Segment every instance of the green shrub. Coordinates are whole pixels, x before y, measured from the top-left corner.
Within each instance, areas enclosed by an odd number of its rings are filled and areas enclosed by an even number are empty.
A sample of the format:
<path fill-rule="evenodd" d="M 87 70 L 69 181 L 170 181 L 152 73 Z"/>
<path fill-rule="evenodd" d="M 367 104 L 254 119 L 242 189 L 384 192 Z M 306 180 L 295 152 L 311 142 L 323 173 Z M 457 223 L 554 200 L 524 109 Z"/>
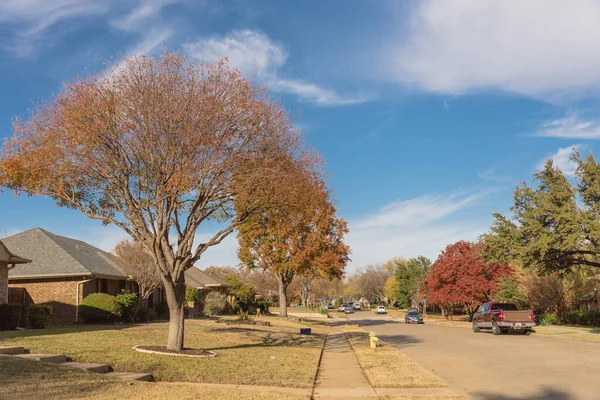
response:
<path fill-rule="evenodd" d="M 89 323 L 104 322 L 115 322 L 119 320 L 122 312 L 122 309 L 115 296 L 103 293 L 93 293 L 84 298 L 79 308 L 79 315 L 84 321 Z"/>
<path fill-rule="evenodd" d="M 190 302 L 196 303 L 197 302 L 200 296 L 200 291 L 195 287 L 188 287 L 186 291 L 186 296 L 185 301 L 189 303 Z"/>
<path fill-rule="evenodd" d="M 319 313 L 323 315 L 328 315 L 328 311 L 327 307 L 320 307 L 319 309 Z"/>
<path fill-rule="evenodd" d="M 50 305 L 40 304 L 33 304 L 28 307 L 29 313 L 29 326 L 33 329 L 43 329 L 48 327 L 50 323 L 50 318 L 52 314 L 52 308 Z"/>
<path fill-rule="evenodd" d="M 138 299 L 138 295 L 127 290 L 122 289 L 121 293 L 117 294 L 115 298 L 117 302 L 121 307 L 121 319 L 125 322 L 130 322 L 134 321 L 137 309 Z"/>
<path fill-rule="evenodd" d="M 22 312 L 19 324 L 18 326 L 25 328 L 30 328 L 29 311 L 29 306 L 23 305 L 22 308 Z"/>
<path fill-rule="evenodd" d="M 144 306 L 140 307 L 142 308 L 139 308 L 135 316 L 135 321 L 138 322 L 146 322 L 150 319 L 148 317 L 149 311 L 148 307 Z"/>
<path fill-rule="evenodd" d="M 254 318 L 246 312 L 240 312 L 239 315 L 238 319 L 241 321 L 253 321 Z"/>
<path fill-rule="evenodd" d="M 557 318 L 555 315 L 551 314 L 539 314 L 535 316 L 536 320 L 536 323 L 540 325 L 553 325 L 557 323 Z"/>
<path fill-rule="evenodd" d="M 18 304 L 0 304 L 0 330 L 13 330 L 17 328 L 21 319 L 22 311 L 22 305 Z"/>
<path fill-rule="evenodd" d="M 260 309 L 262 314 L 267 314 L 269 311 L 269 303 L 270 302 L 262 300 L 264 301 L 260 301 L 256 304 L 258 304 L 258 308 Z"/>
<path fill-rule="evenodd" d="M 170 314 L 168 305 L 166 302 L 162 302 L 157 305 L 155 312 L 156 310 L 156 315 L 158 319 L 169 319 Z"/>
<path fill-rule="evenodd" d="M 156 320 L 157 316 L 156 311 L 152 309 L 148 309 L 148 315 L 147 313 L 148 321 L 152 321 Z"/>
<path fill-rule="evenodd" d="M 576 310 L 574 311 L 570 311 L 565 313 L 563 319 L 563 324 L 573 325 L 596 326 L 600 326 L 600 311 L 586 311 Z"/>
<path fill-rule="evenodd" d="M 204 314 L 208 316 L 222 313 L 227 303 L 227 297 L 225 294 L 217 292 L 209 292 L 204 301 Z"/>

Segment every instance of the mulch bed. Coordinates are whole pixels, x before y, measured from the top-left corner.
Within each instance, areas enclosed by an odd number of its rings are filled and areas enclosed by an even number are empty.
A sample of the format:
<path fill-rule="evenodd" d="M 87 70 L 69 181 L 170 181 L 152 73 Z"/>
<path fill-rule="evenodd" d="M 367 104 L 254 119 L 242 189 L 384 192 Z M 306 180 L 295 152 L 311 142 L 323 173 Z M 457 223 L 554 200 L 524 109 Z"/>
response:
<path fill-rule="evenodd" d="M 147 346 L 137 345 L 137 349 L 153 351 L 154 352 L 171 354 L 176 355 L 200 356 L 207 357 L 214 357 L 216 353 L 200 349 L 185 348 L 181 351 L 169 350 L 166 349 L 166 346 Z"/>
<path fill-rule="evenodd" d="M 271 326 L 271 323 L 268 321 L 238 321 L 234 320 L 232 321 L 217 321 L 218 323 L 222 323 L 228 325 L 245 325 L 264 326 Z"/>

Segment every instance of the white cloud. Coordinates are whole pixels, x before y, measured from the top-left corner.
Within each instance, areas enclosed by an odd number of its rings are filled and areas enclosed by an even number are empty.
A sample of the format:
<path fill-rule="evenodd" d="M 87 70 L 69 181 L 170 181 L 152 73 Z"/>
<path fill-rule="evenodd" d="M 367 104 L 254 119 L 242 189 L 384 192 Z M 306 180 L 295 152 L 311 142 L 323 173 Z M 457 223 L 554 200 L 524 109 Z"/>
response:
<path fill-rule="evenodd" d="M 459 211 L 475 208 L 486 195 L 486 191 L 469 195 L 431 196 L 424 196 L 408 200 L 394 202 L 384 207 L 373 215 L 354 221 L 349 222 L 349 232 L 347 242 L 352 248 L 351 263 L 348 269 L 350 273 L 359 266 L 377 262 L 382 262 L 396 256 L 409 257 L 424 255 L 434 260 L 447 245 L 460 240 L 476 240 L 478 236 L 486 231 L 490 221 L 463 219 L 455 221 Z"/>
<path fill-rule="evenodd" d="M 150 30 L 143 40 L 134 47 L 129 53 L 139 55 L 149 55 L 153 53 L 158 48 L 166 46 L 166 42 L 172 37 L 173 31 L 169 28 L 161 27 L 163 28 L 157 28 Z"/>
<path fill-rule="evenodd" d="M 384 52 L 385 72 L 398 82 L 423 90 L 447 94 L 459 94 L 470 91 L 491 89 L 517 93 L 538 98 L 551 99 L 597 92 L 600 88 L 600 27 L 600 2 L 593 0 L 580 0 L 576 4 L 559 0 L 533 0 L 529 1 L 511 0 L 464 0 L 460 1 L 429 0 L 416 3 L 410 15 L 408 32 L 398 33 Z"/>
<path fill-rule="evenodd" d="M 462 197 L 455 195 L 447 197 L 435 196 L 425 196 L 412 199 L 394 202 L 387 205 L 373 215 L 365 217 L 354 225 L 358 228 L 381 228 L 385 227 L 408 228 L 417 224 L 423 224 L 440 219 L 463 208 L 470 203 L 481 197 L 481 193 L 469 196 Z"/>
<path fill-rule="evenodd" d="M 230 65 L 257 79 L 266 83 L 274 92 L 294 94 L 305 101 L 326 105 L 343 105 L 363 103 L 369 99 L 364 96 L 343 96 L 335 92 L 312 83 L 297 79 L 289 79 L 281 76 L 282 69 L 285 65 L 289 55 L 281 43 L 274 42 L 270 37 L 263 33 L 251 30 L 234 31 L 226 36 L 214 36 L 200 39 L 195 42 L 183 45 L 184 50 L 193 57 L 204 61 L 213 62 L 225 58 L 229 60 Z"/>
<path fill-rule="evenodd" d="M 493 165 L 477 173 L 477 176 L 481 179 L 492 181 L 501 182 L 509 182 L 515 180 L 510 176 L 501 174 L 498 170 L 502 167 L 499 165 Z"/>
<path fill-rule="evenodd" d="M 577 144 L 567 147 L 563 148 L 559 148 L 557 151 L 538 163 L 537 168 L 540 172 L 544 167 L 545 163 L 547 159 L 552 159 L 554 167 L 558 167 L 566 176 L 574 176 L 577 166 L 575 162 L 570 159 L 571 155 L 582 148 L 583 145 Z"/>
<path fill-rule="evenodd" d="M 544 124 L 541 127 L 535 134 L 537 136 L 576 139 L 600 139 L 600 124 L 594 120 L 579 120 L 577 113 L 571 113 L 564 118 L 551 121 Z"/>
<path fill-rule="evenodd" d="M 138 31 L 143 22 L 158 15 L 163 7 L 170 4 L 178 3 L 180 0 L 146 0 L 140 2 L 138 6 L 133 9 L 126 15 L 120 18 L 111 21 L 111 25 L 119 29 L 126 31 Z"/>
<path fill-rule="evenodd" d="M 14 32 L 14 42 L 4 46 L 17 55 L 23 57 L 30 55 L 39 43 L 47 43 L 53 39 L 46 32 L 48 28 L 62 21 L 92 15 L 102 15 L 108 10 L 109 2 L 89 0 L 2 0 L 0 4 L 0 21 L 6 24 L 18 26 L 18 29 L 12 28 Z"/>

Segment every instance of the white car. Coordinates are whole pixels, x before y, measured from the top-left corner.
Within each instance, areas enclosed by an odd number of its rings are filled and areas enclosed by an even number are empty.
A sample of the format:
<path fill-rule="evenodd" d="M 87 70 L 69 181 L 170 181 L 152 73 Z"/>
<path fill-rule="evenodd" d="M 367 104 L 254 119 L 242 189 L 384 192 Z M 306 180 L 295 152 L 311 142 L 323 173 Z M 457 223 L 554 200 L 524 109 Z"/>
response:
<path fill-rule="evenodd" d="M 384 306 L 378 306 L 375 311 L 376 314 L 386 314 L 387 312 Z"/>
<path fill-rule="evenodd" d="M 353 306 L 355 310 L 360 310 L 361 308 L 360 304 L 358 303 L 354 303 L 354 306 Z"/>

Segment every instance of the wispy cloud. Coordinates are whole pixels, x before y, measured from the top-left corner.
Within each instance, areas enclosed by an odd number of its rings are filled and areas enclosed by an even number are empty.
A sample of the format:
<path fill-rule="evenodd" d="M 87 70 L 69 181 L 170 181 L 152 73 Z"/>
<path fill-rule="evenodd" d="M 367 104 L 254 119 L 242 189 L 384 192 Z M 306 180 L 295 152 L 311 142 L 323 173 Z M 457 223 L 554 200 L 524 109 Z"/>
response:
<path fill-rule="evenodd" d="M 439 253 L 447 245 L 459 240 L 474 240 L 487 229 L 489 223 L 486 219 L 474 218 L 471 213 L 465 215 L 465 210 L 472 210 L 483 203 L 489 192 L 481 191 L 476 193 L 441 196 L 425 196 L 393 202 L 371 215 L 349 222 L 349 232 L 347 241 L 352 249 L 352 262 L 349 269 L 352 270 L 359 266 L 371 263 L 385 261 L 395 256 L 412 257 L 422 255 L 435 259 Z"/>
<path fill-rule="evenodd" d="M 158 16 L 162 7 L 171 4 L 177 3 L 181 0 L 146 0 L 141 2 L 127 14 L 111 21 L 111 25 L 121 30 L 128 31 L 135 31 L 139 30 L 141 25 L 148 19 Z"/>
<path fill-rule="evenodd" d="M 600 2 L 593 0 L 578 1 L 577 6 L 561 0 L 533 0 L 524 2 L 519 0 L 469 0 L 454 2 L 443 0 L 427 0 L 414 3 L 410 13 L 408 30 L 404 21 L 398 21 L 398 33 L 389 37 L 390 45 L 383 49 L 382 58 L 386 74 L 402 84 L 422 90 L 446 94 L 459 94 L 481 90 L 499 90 L 552 101 L 567 97 L 596 94 L 600 91 L 600 40 Z"/>
<path fill-rule="evenodd" d="M 481 179 L 498 182 L 507 182 L 514 181 L 513 177 L 503 174 L 499 172 L 500 166 L 498 165 L 493 165 L 477 173 L 477 176 Z"/>
<path fill-rule="evenodd" d="M 534 136 L 574 139 L 600 139 L 600 123 L 596 120 L 581 120 L 577 114 L 578 113 L 571 113 L 564 118 L 551 121 L 543 124 Z"/>
<path fill-rule="evenodd" d="M 64 20 L 71 20 L 88 16 L 105 14 L 109 9 L 110 1 L 81 0 L 2 0 L 0 4 L 0 21 L 8 27 L 7 31 L 11 33 L 11 41 L 3 46 L 8 50 L 20 57 L 26 57 L 30 55 L 41 45 L 48 45 L 56 40 L 55 36 L 48 33 L 49 28 Z"/>
<path fill-rule="evenodd" d="M 128 52 L 132 54 L 143 55 L 149 55 L 161 47 L 166 47 L 166 43 L 173 35 L 172 29 L 164 27 L 151 29 L 146 37 L 133 48 Z"/>
<path fill-rule="evenodd" d="M 575 144 L 568 147 L 563 148 L 559 148 L 557 151 L 538 163 L 537 168 L 538 171 L 542 170 L 544 166 L 547 159 L 551 159 L 553 161 L 553 165 L 558 168 L 567 176 L 574 176 L 577 166 L 575 162 L 570 159 L 572 155 L 575 151 L 579 151 L 585 146 L 580 144 Z"/>
<path fill-rule="evenodd" d="M 282 44 L 274 41 L 264 33 L 252 30 L 231 31 L 227 36 L 213 36 L 200 39 L 194 42 L 183 45 L 184 50 L 192 57 L 211 62 L 227 58 L 232 66 L 239 69 L 245 73 L 266 84 L 275 92 L 294 94 L 304 101 L 325 105 L 343 105 L 358 104 L 369 100 L 369 96 L 346 96 L 316 84 L 299 79 L 282 77 L 282 70 L 286 63 L 289 55 Z"/>

